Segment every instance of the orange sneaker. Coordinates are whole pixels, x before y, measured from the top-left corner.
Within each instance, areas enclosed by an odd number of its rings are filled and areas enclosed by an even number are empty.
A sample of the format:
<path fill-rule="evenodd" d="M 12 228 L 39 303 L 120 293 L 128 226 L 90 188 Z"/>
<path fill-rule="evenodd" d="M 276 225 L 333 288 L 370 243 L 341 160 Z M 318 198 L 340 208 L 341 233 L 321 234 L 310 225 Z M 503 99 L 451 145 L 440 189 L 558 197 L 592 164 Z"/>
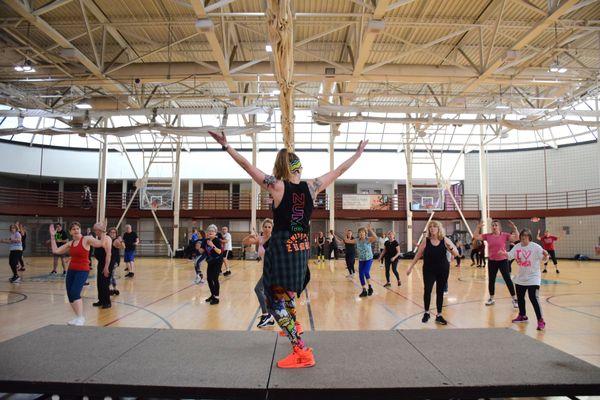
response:
<path fill-rule="evenodd" d="M 314 366 L 316 364 L 312 348 L 308 348 L 302 349 L 295 345 L 292 353 L 283 359 L 277 362 L 277 367 L 287 369 L 294 368 L 305 368 Z"/>
<path fill-rule="evenodd" d="M 303 333 L 303 329 L 300 323 L 296 321 L 295 323 L 295 327 L 298 334 L 298 335 L 302 335 Z M 285 331 L 281 330 L 278 335 L 283 337 L 287 335 Z"/>

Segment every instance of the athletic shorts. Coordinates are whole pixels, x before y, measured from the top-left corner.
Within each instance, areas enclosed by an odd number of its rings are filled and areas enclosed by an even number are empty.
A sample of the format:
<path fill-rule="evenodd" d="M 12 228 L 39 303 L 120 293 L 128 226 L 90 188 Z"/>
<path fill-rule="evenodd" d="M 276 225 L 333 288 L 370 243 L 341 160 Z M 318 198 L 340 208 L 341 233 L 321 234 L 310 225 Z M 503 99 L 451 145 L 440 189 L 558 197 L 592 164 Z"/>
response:
<path fill-rule="evenodd" d="M 223 253 L 223 259 L 228 259 L 229 257 L 229 253 L 230 255 L 231 250 L 225 250 Z"/>
<path fill-rule="evenodd" d="M 135 250 L 125 250 L 124 253 L 124 262 L 133 262 L 135 258 L 136 252 Z"/>

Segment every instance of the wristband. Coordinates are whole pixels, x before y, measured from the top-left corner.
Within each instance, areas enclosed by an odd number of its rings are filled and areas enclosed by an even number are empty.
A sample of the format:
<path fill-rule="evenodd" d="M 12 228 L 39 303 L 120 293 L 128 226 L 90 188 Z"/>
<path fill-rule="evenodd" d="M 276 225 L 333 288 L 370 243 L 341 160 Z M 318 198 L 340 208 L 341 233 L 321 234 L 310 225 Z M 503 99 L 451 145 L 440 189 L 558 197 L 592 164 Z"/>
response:
<path fill-rule="evenodd" d="M 227 145 L 222 145 L 222 149 L 223 151 L 227 151 L 227 150 L 229 147 L 228 143 Z"/>

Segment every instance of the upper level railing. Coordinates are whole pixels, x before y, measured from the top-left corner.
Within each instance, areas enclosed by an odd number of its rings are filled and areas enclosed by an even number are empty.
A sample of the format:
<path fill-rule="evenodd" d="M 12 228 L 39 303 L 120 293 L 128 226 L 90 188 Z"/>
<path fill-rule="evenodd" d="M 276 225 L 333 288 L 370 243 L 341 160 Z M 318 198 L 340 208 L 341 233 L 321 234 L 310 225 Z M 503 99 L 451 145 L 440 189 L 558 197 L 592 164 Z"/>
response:
<path fill-rule="evenodd" d="M 490 194 L 489 199 L 489 210 L 494 211 L 564 209 L 600 207 L 600 188 L 583 190 L 547 193 L 515 194 Z M 35 189 L 0 187 L 0 205 L 30 206 L 96 209 L 96 194 L 92 193 L 91 201 L 84 198 L 83 192 L 64 192 Z M 182 192 L 180 196 L 180 210 L 250 210 L 252 200 L 250 192 L 233 193 L 235 194 L 206 192 L 200 193 L 190 193 Z M 353 195 L 353 202 L 344 201 L 344 194 L 336 194 L 334 200 L 335 208 L 339 210 L 397 210 L 402 211 L 406 209 L 406 199 L 404 195 Z M 449 196 L 445 196 L 445 211 L 463 210 L 468 211 L 479 211 L 481 202 L 478 195 L 465 194 L 455 196 L 458 208 Z M 107 197 L 107 209 L 124 209 L 130 201 L 133 209 L 139 209 L 139 194 L 132 198 L 133 193 L 108 192 Z M 257 210 L 270 210 L 272 200 L 268 193 L 259 193 L 256 199 Z M 320 193 L 314 203 L 316 209 L 330 210 L 331 202 L 326 193 Z"/>

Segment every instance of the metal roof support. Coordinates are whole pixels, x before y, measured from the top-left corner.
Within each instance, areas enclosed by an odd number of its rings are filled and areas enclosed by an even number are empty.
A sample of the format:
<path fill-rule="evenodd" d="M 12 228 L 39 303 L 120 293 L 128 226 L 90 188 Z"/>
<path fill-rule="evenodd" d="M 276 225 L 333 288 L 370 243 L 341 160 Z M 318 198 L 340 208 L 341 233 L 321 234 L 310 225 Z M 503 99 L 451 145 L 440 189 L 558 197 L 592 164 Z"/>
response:
<path fill-rule="evenodd" d="M 279 86 L 279 100 L 281 112 L 281 121 L 284 145 L 288 150 L 293 151 L 294 147 L 294 84 L 293 80 L 294 74 L 294 56 L 293 17 L 291 9 L 291 0 L 268 0 L 268 5 L 266 13 L 268 26 L 269 39 L 272 47 L 273 54 L 274 74 Z"/>
<path fill-rule="evenodd" d="M 98 175 L 97 206 L 96 221 L 99 222 L 104 223 L 106 216 L 106 198 L 107 186 L 106 188 L 107 180 L 107 168 L 108 146 L 108 137 L 104 135 L 99 152 L 99 170 Z M 106 126 L 106 121 L 104 121 L 102 125 Z"/>

